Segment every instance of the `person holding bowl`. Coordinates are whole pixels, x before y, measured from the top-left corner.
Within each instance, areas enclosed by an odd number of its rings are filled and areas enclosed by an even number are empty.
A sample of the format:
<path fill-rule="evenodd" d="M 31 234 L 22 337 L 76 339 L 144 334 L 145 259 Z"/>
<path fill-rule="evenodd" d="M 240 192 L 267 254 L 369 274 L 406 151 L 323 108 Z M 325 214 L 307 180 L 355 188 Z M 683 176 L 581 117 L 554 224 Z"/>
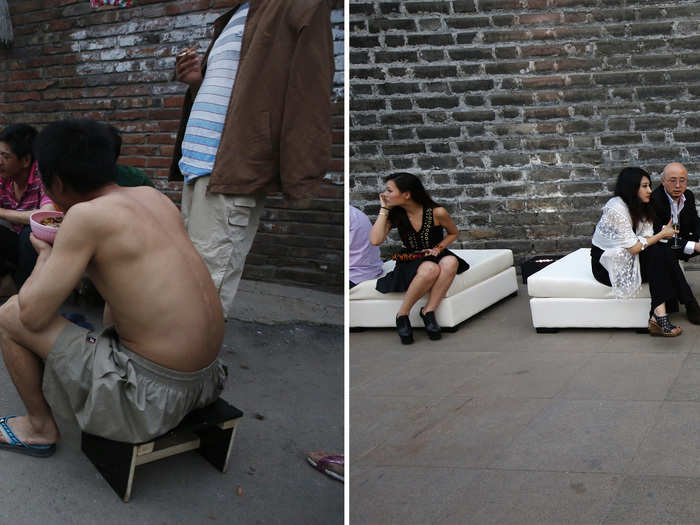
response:
<path fill-rule="evenodd" d="M 648 282 L 651 296 L 651 305 L 648 324 L 650 336 L 676 337 L 682 333 L 682 329 L 669 321 L 669 314 L 678 310 L 678 302 L 685 304 L 695 300 L 676 257 L 668 245 L 659 241 L 673 237 L 674 233 L 670 220 L 656 235 L 653 228 L 655 213 L 651 201 L 651 178 L 647 172 L 637 167 L 627 167 L 621 171 L 616 182 L 615 195 L 604 205 L 601 220 L 597 223 L 592 239 L 591 256 L 592 272 L 597 281 L 610 287 L 617 298 L 635 297 L 643 282 Z"/>
<path fill-rule="evenodd" d="M 444 297 L 456 274 L 464 272 L 469 268 L 469 264 L 447 249 L 448 245 L 457 239 L 459 231 L 446 209 L 432 200 L 418 177 L 409 173 L 396 173 L 385 178 L 386 190 L 379 195 L 381 207 L 377 218 L 370 232 L 370 243 L 377 246 L 383 243 L 392 228 L 397 228 L 405 249 L 401 253 L 395 254 L 396 264 L 391 272 L 377 280 L 376 288 L 380 293 L 405 292 L 404 299 L 397 313 L 396 322 L 399 335 L 403 344 L 413 343 L 412 329 L 409 318 L 410 309 L 428 292 L 428 301 L 419 312 L 431 341 L 441 338 L 440 327 L 435 318 L 435 311 Z"/>
<path fill-rule="evenodd" d="M 13 266 L 13 280 L 19 290 L 33 270 L 38 255 L 29 241 L 31 230 L 29 225 L 31 214 L 38 210 L 56 210 L 55 206 L 46 193 L 41 181 L 33 152 L 33 143 L 38 131 L 28 124 L 13 124 L 0 131 L 0 268 L 6 272 Z"/>

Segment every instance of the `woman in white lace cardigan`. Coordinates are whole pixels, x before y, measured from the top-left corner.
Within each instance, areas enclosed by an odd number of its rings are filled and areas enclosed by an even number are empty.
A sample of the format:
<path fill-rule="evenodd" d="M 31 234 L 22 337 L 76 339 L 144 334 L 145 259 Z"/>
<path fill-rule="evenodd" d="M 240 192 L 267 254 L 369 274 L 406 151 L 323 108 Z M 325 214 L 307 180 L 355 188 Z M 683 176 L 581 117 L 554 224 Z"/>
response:
<path fill-rule="evenodd" d="M 614 295 L 619 298 L 635 297 L 643 282 L 649 282 L 651 305 L 648 327 L 651 335 L 673 337 L 681 334 L 683 329 L 670 323 L 668 314 L 678 310 L 678 302 L 686 304 L 693 300 L 693 295 L 675 256 L 667 243 L 659 243 L 660 240 L 672 237 L 674 233 L 670 222 L 657 234 L 653 234 L 654 210 L 650 203 L 651 191 L 651 182 L 649 174 L 640 168 L 624 168 L 618 177 L 614 197 L 605 204 L 602 215 L 593 235 L 591 253 L 593 275 L 599 282 L 612 287 Z"/>

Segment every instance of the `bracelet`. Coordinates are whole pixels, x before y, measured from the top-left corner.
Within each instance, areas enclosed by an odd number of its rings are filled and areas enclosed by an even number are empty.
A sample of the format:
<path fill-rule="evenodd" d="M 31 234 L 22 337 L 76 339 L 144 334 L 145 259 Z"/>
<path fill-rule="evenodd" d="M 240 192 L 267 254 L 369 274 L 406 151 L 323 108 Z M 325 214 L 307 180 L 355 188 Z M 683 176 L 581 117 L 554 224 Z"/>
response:
<path fill-rule="evenodd" d="M 641 249 L 642 251 L 648 246 L 648 242 L 646 238 L 642 236 L 639 236 L 638 239 L 641 245 Z"/>
<path fill-rule="evenodd" d="M 386 210 L 390 210 L 390 208 L 384 206 L 380 206 L 381 209 Z"/>
<path fill-rule="evenodd" d="M 388 212 L 384 212 L 380 211 L 378 215 L 381 216 L 388 217 L 389 213 Z"/>

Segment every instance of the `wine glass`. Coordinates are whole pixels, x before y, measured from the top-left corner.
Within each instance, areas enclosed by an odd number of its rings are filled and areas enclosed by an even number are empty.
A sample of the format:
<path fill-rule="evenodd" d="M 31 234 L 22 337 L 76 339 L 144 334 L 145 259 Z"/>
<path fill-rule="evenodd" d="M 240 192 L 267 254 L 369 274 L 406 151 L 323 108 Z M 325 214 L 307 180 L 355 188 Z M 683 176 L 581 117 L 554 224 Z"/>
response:
<path fill-rule="evenodd" d="M 672 227 L 674 231 L 674 234 L 672 239 L 671 248 L 675 250 L 680 249 L 681 245 L 679 237 L 680 227 L 679 223 L 677 221 L 672 223 Z"/>

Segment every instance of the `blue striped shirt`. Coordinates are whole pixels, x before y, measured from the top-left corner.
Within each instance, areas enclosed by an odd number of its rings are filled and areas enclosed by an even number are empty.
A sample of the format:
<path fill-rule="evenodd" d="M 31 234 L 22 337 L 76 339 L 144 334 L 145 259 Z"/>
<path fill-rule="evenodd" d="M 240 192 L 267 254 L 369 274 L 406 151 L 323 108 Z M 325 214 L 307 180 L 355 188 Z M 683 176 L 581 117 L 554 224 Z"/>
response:
<path fill-rule="evenodd" d="M 179 167 L 187 183 L 198 177 L 211 174 L 214 165 L 237 72 L 245 24 L 249 9 L 249 3 L 245 3 L 237 10 L 215 42 L 207 59 L 207 69 L 201 86 L 196 96 L 188 121 L 182 146 L 182 156 L 179 162 Z"/>

